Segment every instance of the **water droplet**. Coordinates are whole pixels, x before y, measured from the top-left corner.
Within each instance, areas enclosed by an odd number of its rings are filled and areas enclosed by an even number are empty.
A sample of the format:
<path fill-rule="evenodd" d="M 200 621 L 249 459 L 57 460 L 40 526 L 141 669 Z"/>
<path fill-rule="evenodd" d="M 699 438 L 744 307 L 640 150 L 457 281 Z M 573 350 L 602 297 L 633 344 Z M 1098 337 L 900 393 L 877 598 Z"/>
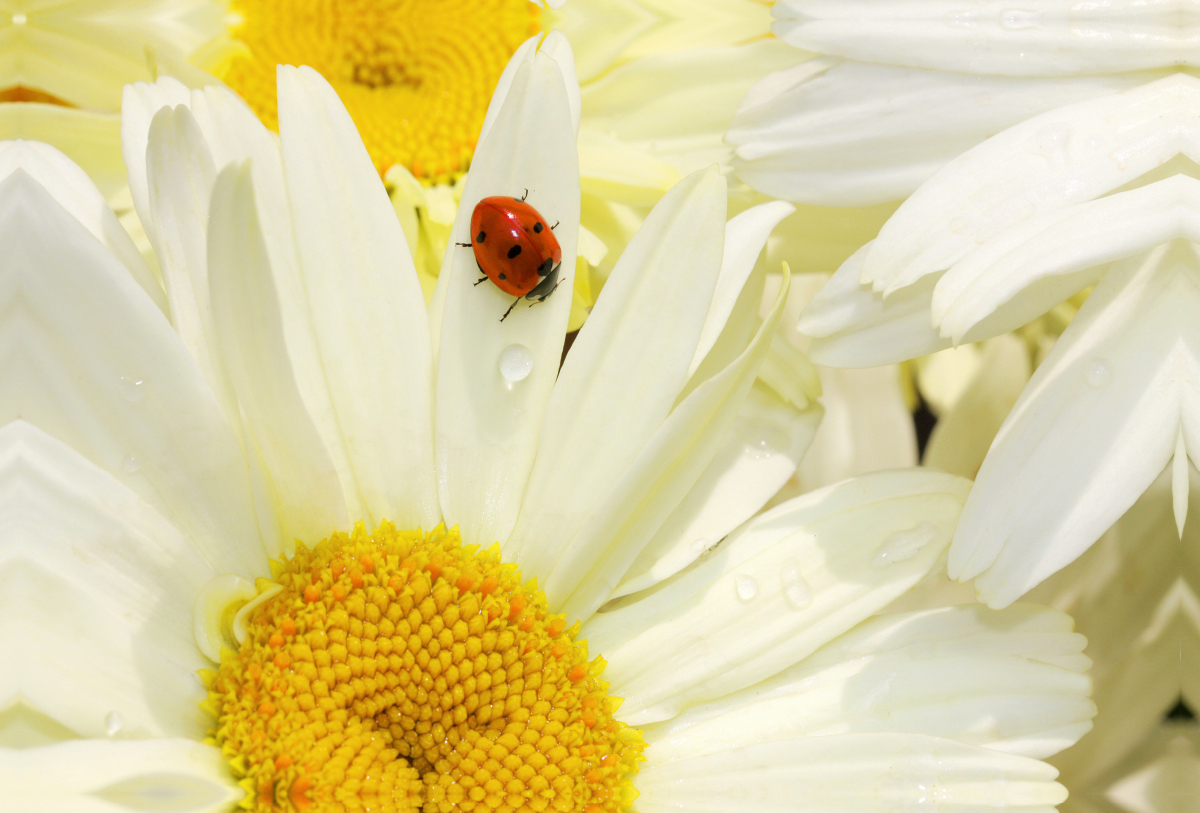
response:
<path fill-rule="evenodd" d="M 1108 363 L 1102 359 L 1096 358 L 1087 362 L 1084 373 L 1085 379 L 1090 386 L 1097 387 L 1101 387 L 1107 384 L 1111 378 L 1111 369 Z"/>
<path fill-rule="evenodd" d="M 18 26 L 25 25 L 28 19 L 25 13 L 18 12 L 13 14 L 11 20 L 13 25 Z"/>
<path fill-rule="evenodd" d="M 111 711 L 105 718 L 105 726 L 107 734 L 111 737 L 116 735 L 122 729 L 124 721 L 121 716 L 115 711 Z"/>
<path fill-rule="evenodd" d="M 759 588 L 757 580 L 750 576 L 746 575 L 739 575 L 735 577 L 735 588 L 739 599 L 745 602 L 749 602 L 757 596 Z"/>
<path fill-rule="evenodd" d="M 505 348 L 502 352 L 499 359 L 499 370 L 501 374 L 507 381 L 515 383 L 524 379 L 530 374 L 533 364 L 533 357 L 529 348 L 520 344 L 513 344 Z"/>
<path fill-rule="evenodd" d="M 789 557 L 781 564 L 781 581 L 786 600 L 795 609 L 804 609 L 811 605 L 813 600 L 813 592 L 810 586 L 801 574 L 799 561 L 793 557 Z"/>
<path fill-rule="evenodd" d="M 1003 28 L 1010 30 L 1018 30 L 1036 27 L 1041 24 L 1041 12 L 1035 10 L 1013 9 L 1008 9 L 1001 12 L 1000 23 Z"/>
<path fill-rule="evenodd" d="M 140 464 L 135 455 L 130 454 L 121 462 L 121 469 L 123 472 L 131 474 L 137 472 L 140 468 Z"/>
<path fill-rule="evenodd" d="M 909 530 L 898 532 L 890 536 L 878 549 L 873 560 L 873 565 L 881 567 L 913 558 L 924 547 L 936 539 L 938 535 L 938 528 L 933 523 L 926 521 Z"/>
<path fill-rule="evenodd" d="M 132 403 L 140 403 L 145 397 L 144 380 L 121 376 L 118 380 L 118 387 L 123 397 L 128 401 Z"/>
<path fill-rule="evenodd" d="M 711 546 L 711 542 L 705 538 L 700 538 L 693 541 L 690 546 L 691 552 L 697 555 L 701 554 Z"/>
<path fill-rule="evenodd" d="M 763 439 L 749 442 L 745 445 L 746 454 L 752 459 L 756 460 L 769 458 L 774 454 L 775 450 L 767 440 Z"/>

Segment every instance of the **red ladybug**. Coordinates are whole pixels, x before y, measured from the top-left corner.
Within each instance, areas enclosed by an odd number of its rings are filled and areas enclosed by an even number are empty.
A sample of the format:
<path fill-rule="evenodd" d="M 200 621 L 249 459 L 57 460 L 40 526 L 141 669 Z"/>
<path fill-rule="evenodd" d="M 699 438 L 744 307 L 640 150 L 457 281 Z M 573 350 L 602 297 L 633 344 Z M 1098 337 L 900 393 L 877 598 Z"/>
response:
<path fill-rule="evenodd" d="M 526 201 L 528 190 L 522 198 L 495 196 L 483 198 L 474 208 L 471 220 L 472 241 L 456 245 L 472 247 L 478 265 L 484 276 L 475 285 L 489 279 L 504 292 L 517 298 L 499 321 L 504 321 L 520 298 L 543 303 L 560 285 L 561 249 L 552 229 L 558 225 L 548 227 L 542 215 Z"/>

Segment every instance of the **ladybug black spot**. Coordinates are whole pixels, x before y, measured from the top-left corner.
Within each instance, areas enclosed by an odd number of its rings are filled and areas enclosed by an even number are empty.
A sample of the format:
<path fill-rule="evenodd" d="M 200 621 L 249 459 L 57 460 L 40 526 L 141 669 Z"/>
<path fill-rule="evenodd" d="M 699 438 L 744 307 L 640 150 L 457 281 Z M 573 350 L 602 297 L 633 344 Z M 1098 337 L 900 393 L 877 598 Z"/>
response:
<path fill-rule="evenodd" d="M 548 275 L 551 272 L 553 264 L 553 258 L 549 257 L 538 269 L 537 272 L 539 276 L 544 277 Z"/>
<path fill-rule="evenodd" d="M 499 279 L 507 279 L 506 275 L 503 272 L 498 275 Z"/>
<path fill-rule="evenodd" d="M 543 231 L 543 224 L 540 222 L 536 222 L 533 228 L 535 233 L 539 233 Z"/>
<path fill-rule="evenodd" d="M 481 230 L 478 234 L 476 238 L 476 243 L 483 243 L 486 237 L 486 233 Z"/>
<path fill-rule="evenodd" d="M 522 249 L 520 245 L 513 245 L 506 254 L 509 259 L 514 259 L 521 253 Z"/>

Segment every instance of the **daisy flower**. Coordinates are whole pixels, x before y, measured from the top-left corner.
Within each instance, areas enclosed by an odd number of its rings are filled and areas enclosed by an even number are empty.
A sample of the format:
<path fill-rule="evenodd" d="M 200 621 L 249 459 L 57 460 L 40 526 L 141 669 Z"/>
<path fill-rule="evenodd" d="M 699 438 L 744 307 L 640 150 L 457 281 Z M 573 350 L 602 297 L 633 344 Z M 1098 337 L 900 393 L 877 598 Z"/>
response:
<path fill-rule="evenodd" d="M 636 811 L 791 807 L 798 795 L 825 809 L 897 808 L 934 801 L 957 810 L 1047 811 L 1065 796 L 1042 758 L 1074 742 L 1090 725 L 1088 661 L 1066 615 L 1040 606 L 943 608 L 871 618 L 933 569 L 947 545 L 968 484 L 935 471 L 885 472 L 826 488 L 751 518 L 706 556 L 691 534 L 717 502 L 728 507 L 753 479 L 721 445 L 756 408 L 753 384 L 787 297 L 786 275 L 767 321 L 756 319 L 762 279 L 750 270 L 766 234 L 761 212 L 725 223 L 726 194 L 717 171 L 694 173 L 664 195 L 615 268 L 594 313 L 558 370 L 569 303 L 557 296 L 499 319 L 510 299 L 477 281 L 470 249 L 448 253 L 429 317 L 401 232 L 374 167 L 333 89 L 311 69 L 280 68 L 278 143 L 231 94 L 188 90 L 168 79 L 128 90 L 125 125 L 132 189 L 162 260 L 162 293 L 81 171 L 45 145 L 6 144 L 0 193 L 0 238 L 13 248 L 0 292 L 14 365 L 4 369 L 9 421 L 1 430 L 4 586 L 5 706 L 26 709 L 21 728 L 35 747 L 0 752 L 6 802 L 143 809 L 431 810 Z M 548 53 L 524 54 L 489 112 L 455 232 L 465 233 L 472 201 L 519 187 L 556 226 L 569 285 L 579 209 L 568 72 Z M 778 436 L 737 436 L 750 460 L 774 459 Z"/>

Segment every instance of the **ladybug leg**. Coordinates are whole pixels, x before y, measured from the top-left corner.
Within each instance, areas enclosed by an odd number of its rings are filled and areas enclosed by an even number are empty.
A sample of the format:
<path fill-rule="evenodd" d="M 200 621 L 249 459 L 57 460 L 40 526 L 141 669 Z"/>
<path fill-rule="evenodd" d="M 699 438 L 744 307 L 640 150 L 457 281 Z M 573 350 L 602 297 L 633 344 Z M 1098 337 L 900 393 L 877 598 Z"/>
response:
<path fill-rule="evenodd" d="M 465 247 L 472 247 L 473 244 L 468 242 L 469 243 L 456 242 L 455 244 L 456 246 Z"/>
<path fill-rule="evenodd" d="M 485 274 L 485 276 L 481 278 L 475 283 L 473 283 L 473 286 L 476 286 L 480 284 L 488 279 L 488 278 Z"/>
<path fill-rule="evenodd" d="M 556 222 L 551 228 L 552 231 L 559 225 L 560 221 L 556 221 Z"/>
<path fill-rule="evenodd" d="M 503 322 L 511 312 L 519 300 L 520 301 L 521 297 L 517 297 L 514 301 L 509 307 L 504 314 L 500 320 L 500 322 Z"/>
<path fill-rule="evenodd" d="M 520 199 L 521 203 L 525 201 L 528 195 L 528 188 L 525 188 L 522 196 Z"/>

